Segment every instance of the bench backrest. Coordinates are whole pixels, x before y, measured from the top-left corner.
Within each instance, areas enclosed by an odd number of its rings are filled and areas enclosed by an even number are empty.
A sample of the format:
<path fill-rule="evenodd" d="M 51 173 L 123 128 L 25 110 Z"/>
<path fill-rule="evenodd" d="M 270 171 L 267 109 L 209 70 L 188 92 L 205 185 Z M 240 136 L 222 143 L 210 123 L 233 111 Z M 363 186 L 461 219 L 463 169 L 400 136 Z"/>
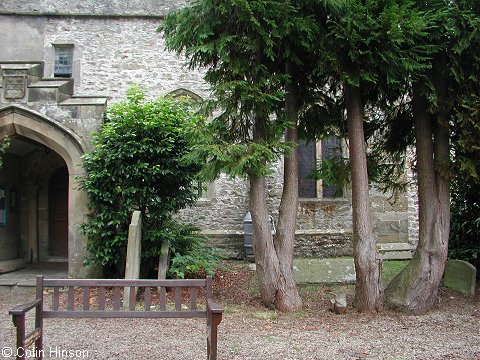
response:
<path fill-rule="evenodd" d="M 115 279 L 48 279 L 37 276 L 37 295 L 42 294 L 43 301 L 42 314 L 44 318 L 207 318 L 206 306 L 207 300 L 212 298 L 212 278 L 200 279 L 165 280 L 137 280 Z M 130 288 L 128 303 L 128 308 L 124 308 L 123 288 Z"/>

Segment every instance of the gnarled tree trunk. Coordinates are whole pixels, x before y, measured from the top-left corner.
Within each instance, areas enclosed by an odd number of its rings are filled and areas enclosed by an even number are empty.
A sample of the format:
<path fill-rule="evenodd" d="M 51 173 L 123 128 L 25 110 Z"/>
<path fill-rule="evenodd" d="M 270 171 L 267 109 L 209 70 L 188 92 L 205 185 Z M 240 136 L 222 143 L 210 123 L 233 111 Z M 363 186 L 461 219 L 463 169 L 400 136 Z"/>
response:
<path fill-rule="evenodd" d="M 279 262 L 282 286 L 279 289 L 277 295 L 277 309 L 284 311 L 291 311 L 296 310 L 302 307 L 302 301 L 298 293 L 293 273 L 293 261 L 295 234 L 298 205 L 298 149 L 294 148 L 291 153 L 284 157 L 284 180 L 282 196 L 279 211 L 279 216 L 277 230 L 274 239 L 275 248 Z M 298 107 L 297 106 L 297 92 L 295 86 L 289 85 L 287 87 L 286 102 L 285 106 L 287 119 L 295 123 L 297 122 Z M 287 130 L 286 135 L 286 141 L 296 144 L 298 143 L 298 132 L 297 128 L 292 128 Z"/>
<path fill-rule="evenodd" d="M 276 305 L 277 293 L 279 286 L 280 273 L 279 260 L 273 242 L 273 236 L 271 232 L 268 216 L 265 191 L 265 176 L 250 176 L 250 190 L 249 194 L 253 229 L 253 247 L 255 258 L 257 276 L 261 298 L 265 305 L 274 308 Z"/>
<path fill-rule="evenodd" d="M 284 180 L 282 198 L 280 203 L 278 224 L 275 237 L 271 234 L 266 201 L 265 176 L 250 176 L 250 203 L 253 227 L 253 245 L 255 257 L 257 276 L 262 300 L 266 305 L 285 312 L 297 310 L 302 307 L 302 301 L 298 293 L 293 274 L 293 257 L 296 222 L 298 203 L 298 167 L 297 150 L 295 149 L 284 157 Z M 286 112 L 289 119 L 296 123 L 297 109 L 296 92 L 288 85 L 286 99 Z M 265 128 L 264 119 L 256 118 L 254 130 L 254 140 L 261 140 L 265 134 L 263 129 Z M 286 140 L 296 144 L 298 140 L 297 129 L 287 129 Z"/>
<path fill-rule="evenodd" d="M 447 257 L 450 226 L 450 214 L 449 181 L 446 166 L 449 161 L 449 148 L 448 144 L 449 136 L 448 123 L 446 114 L 443 110 L 432 125 L 431 115 L 427 113 L 428 104 L 421 85 L 415 84 L 413 88 L 413 111 L 415 127 L 418 181 L 419 219 L 419 239 L 417 247 L 412 259 L 405 269 L 390 283 L 386 290 L 386 303 L 388 307 L 401 311 L 413 313 L 423 313 L 431 309 L 436 300 L 439 285 L 441 281 Z"/>
<path fill-rule="evenodd" d="M 356 273 L 355 304 L 359 311 L 380 311 L 383 306 L 383 289 L 381 281 L 381 270 L 382 260 L 376 248 L 376 240 L 373 233 L 369 195 L 369 188 L 366 155 L 366 147 L 363 126 L 363 106 L 360 89 L 349 85 L 345 85 L 345 97 L 347 113 L 350 167 L 351 165 L 353 235 L 354 259 Z"/>

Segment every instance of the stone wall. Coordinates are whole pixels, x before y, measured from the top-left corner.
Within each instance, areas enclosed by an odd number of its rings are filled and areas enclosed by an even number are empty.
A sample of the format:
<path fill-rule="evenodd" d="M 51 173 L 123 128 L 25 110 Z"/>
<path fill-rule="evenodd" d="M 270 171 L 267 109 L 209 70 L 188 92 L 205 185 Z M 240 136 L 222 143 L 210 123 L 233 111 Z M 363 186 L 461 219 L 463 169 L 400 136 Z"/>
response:
<path fill-rule="evenodd" d="M 3 0 L 0 4 L 0 13 L 11 14 L 45 15 L 52 16 L 66 15 L 81 16 L 105 16 L 109 17 L 113 16 L 140 17 L 160 17 L 172 10 L 185 6 L 190 1 L 186 0 L 130 0 L 126 1 L 116 0 L 109 1 L 87 0 L 73 0 L 67 1 L 45 0 L 38 0 L 34 1 L 28 0 Z"/>
<path fill-rule="evenodd" d="M 209 97 L 209 88 L 202 80 L 203 72 L 186 70 L 183 59 L 174 54 L 166 52 L 163 38 L 156 30 L 161 21 L 161 16 L 171 9 L 182 6 L 183 2 L 173 0 L 163 1 L 117 1 L 102 3 L 91 0 L 78 0 L 67 2 L 44 0 L 34 2 L 23 0 L 5 0 L 0 5 L 0 48 L 5 49 L 0 55 L 0 61 L 44 61 L 43 75 L 47 78 L 52 78 L 54 44 L 70 44 L 74 46 L 73 85 L 73 95 L 81 97 L 68 99 L 72 94 L 59 99 L 41 97 L 47 93 L 45 87 L 22 104 L 27 107 L 61 123 L 81 138 L 88 148 L 91 132 L 101 124 L 104 101 L 88 100 L 92 96 L 105 96 L 111 104 L 123 98 L 129 86 L 134 83 L 144 86 L 151 96 L 164 95 L 179 89 L 188 89 L 203 98 Z M 184 210 L 179 216 L 184 219 L 195 223 L 219 245 L 227 249 L 235 257 L 243 252 L 243 218 L 249 207 L 247 181 L 222 175 L 209 188 L 207 195 L 194 206 Z M 296 251 L 296 256 L 327 255 L 345 255 L 351 253 L 351 197 L 349 189 L 344 189 L 345 197 L 340 199 L 303 199 L 299 206 Z M 387 196 L 371 189 L 372 213 L 379 242 L 414 242 L 415 234 L 410 222 L 415 220 L 415 201 L 402 195 L 394 205 L 390 203 Z M 276 222 L 278 215 L 278 206 L 282 188 L 283 166 L 278 162 L 269 178 L 267 190 L 269 210 Z"/>
<path fill-rule="evenodd" d="M 44 57 L 46 59 L 45 74 L 48 77 L 52 76 L 53 62 L 53 43 L 70 43 L 74 45 L 74 59 L 75 93 L 83 96 L 90 95 L 107 95 L 110 101 L 117 101 L 125 96 L 126 91 L 131 84 L 136 83 L 145 87 L 151 96 L 164 95 L 180 88 L 184 88 L 193 92 L 203 98 L 208 97 L 208 88 L 203 81 L 201 73 L 189 71 L 185 68 L 183 61 L 174 54 L 166 52 L 163 38 L 156 30 L 160 23 L 158 19 L 124 18 L 111 18 L 107 19 L 89 18 L 49 18 L 45 24 Z"/>

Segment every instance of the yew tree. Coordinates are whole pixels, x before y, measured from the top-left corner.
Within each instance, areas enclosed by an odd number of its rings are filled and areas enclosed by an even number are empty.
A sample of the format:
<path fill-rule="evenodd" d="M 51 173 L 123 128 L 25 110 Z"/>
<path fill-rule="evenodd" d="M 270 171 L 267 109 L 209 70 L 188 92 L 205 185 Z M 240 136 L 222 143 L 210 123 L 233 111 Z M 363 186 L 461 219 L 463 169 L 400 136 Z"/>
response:
<path fill-rule="evenodd" d="M 207 159 L 204 172 L 212 178 L 222 172 L 235 176 L 247 176 L 250 184 L 249 195 L 253 226 L 253 243 L 257 273 L 262 300 L 267 305 L 282 311 L 291 311 L 300 308 L 302 304 L 293 276 L 293 255 L 298 199 L 297 140 L 297 116 L 302 103 L 302 92 L 310 86 L 308 74 L 304 66 L 312 59 L 307 56 L 315 45 L 317 26 L 311 15 L 303 13 L 291 1 L 222 1 L 198 0 L 188 7 L 167 15 L 160 29 L 165 33 L 167 48 L 185 55 L 190 68 L 205 68 L 205 80 L 211 85 L 213 96 L 206 109 L 215 111 L 216 115 L 199 137 L 205 140 L 197 149 L 202 158 Z M 271 164 L 283 157 L 284 164 L 284 181 L 276 233 L 272 236 L 268 219 L 266 192 L 266 177 L 271 171 Z"/>
<path fill-rule="evenodd" d="M 408 266 L 391 282 L 386 290 L 387 302 L 389 307 L 413 313 L 422 313 L 428 311 L 435 304 L 447 257 L 450 228 L 450 178 L 453 167 L 452 160 L 452 144 L 457 150 L 456 165 L 476 177 L 477 169 L 471 167 L 472 162 L 467 159 L 476 153 L 475 147 L 478 142 L 478 102 L 475 97 L 480 88 L 478 79 L 480 38 L 478 31 L 480 24 L 480 1 L 433 1 L 421 4 L 422 10 L 428 13 L 435 13 L 438 18 L 436 26 L 432 28 L 427 39 L 420 40 L 433 47 L 435 51 L 430 62 L 430 69 L 412 78 L 411 97 L 412 116 L 414 125 L 419 205 L 419 239 L 417 248 Z"/>
<path fill-rule="evenodd" d="M 351 174 L 352 200 L 353 241 L 356 276 L 356 307 L 361 311 L 380 311 L 383 307 L 383 288 L 381 280 L 382 259 L 376 248 L 376 238 L 373 230 L 369 197 L 369 179 L 368 175 L 364 123 L 370 122 L 367 111 L 382 107 L 386 102 L 401 98 L 410 72 L 425 69 L 424 58 L 429 49 L 416 44 L 417 38 L 426 35 L 427 21 L 416 8 L 414 1 L 387 0 L 383 1 L 370 0 L 364 1 L 348 0 L 341 2 L 325 2 L 329 13 L 325 26 L 325 36 L 319 41 L 320 47 L 319 59 L 321 79 L 328 76 L 331 80 L 332 87 L 325 89 L 335 96 L 340 94 L 343 98 L 343 105 L 346 116 Z M 370 127 L 377 125 L 368 123 Z"/>

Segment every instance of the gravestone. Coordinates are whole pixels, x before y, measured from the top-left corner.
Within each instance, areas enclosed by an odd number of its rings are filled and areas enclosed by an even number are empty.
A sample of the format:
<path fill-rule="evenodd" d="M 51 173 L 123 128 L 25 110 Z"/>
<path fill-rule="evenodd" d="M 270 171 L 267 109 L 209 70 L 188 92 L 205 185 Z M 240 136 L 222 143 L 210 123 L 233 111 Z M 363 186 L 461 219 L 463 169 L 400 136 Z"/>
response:
<path fill-rule="evenodd" d="M 476 272 L 476 268 L 471 264 L 465 261 L 461 260 L 449 260 L 446 264 L 444 274 L 444 285 L 447 287 L 467 296 L 471 296 L 475 295 Z"/>
<path fill-rule="evenodd" d="M 134 211 L 132 217 L 131 223 L 129 226 L 127 250 L 126 263 L 125 275 L 125 279 L 138 279 L 140 274 L 141 250 L 141 230 L 142 226 L 141 211 Z M 124 287 L 124 308 L 127 309 L 129 308 L 129 303 L 131 287 Z M 135 294 L 136 297 L 136 288 L 134 288 Z"/>

